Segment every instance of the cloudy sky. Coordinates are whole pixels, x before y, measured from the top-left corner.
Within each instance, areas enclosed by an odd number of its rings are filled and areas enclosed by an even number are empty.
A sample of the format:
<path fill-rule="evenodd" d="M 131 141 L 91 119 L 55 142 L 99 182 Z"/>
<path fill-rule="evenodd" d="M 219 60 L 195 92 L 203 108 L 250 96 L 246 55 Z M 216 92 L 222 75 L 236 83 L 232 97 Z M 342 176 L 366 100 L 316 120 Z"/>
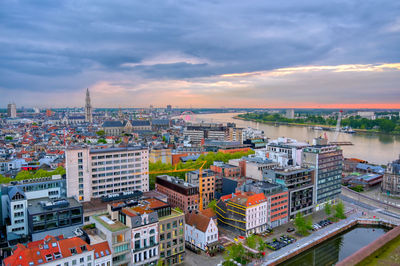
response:
<path fill-rule="evenodd" d="M 140 107 L 172 105 L 182 107 L 328 107 L 400 108 L 400 1 L 345 0 L 341 1 L 301 0 L 276 1 L 256 0 L 252 1 L 234 0 L 171 1 L 105 0 L 46 0 L 34 1 L 0 0 L 0 107 L 5 107 L 7 103 L 14 102 L 19 106 L 61 107 L 84 105 L 85 87 L 90 89 L 94 107 Z"/>

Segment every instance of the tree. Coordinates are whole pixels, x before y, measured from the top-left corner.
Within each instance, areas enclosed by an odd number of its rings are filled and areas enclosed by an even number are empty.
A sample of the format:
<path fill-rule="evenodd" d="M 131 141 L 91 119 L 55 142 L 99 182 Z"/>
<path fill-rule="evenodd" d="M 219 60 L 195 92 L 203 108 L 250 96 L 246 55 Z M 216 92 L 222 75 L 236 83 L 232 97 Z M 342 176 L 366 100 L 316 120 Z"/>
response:
<path fill-rule="evenodd" d="M 294 223 L 297 229 L 297 232 L 302 235 L 307 235 L 308 233 L 309 228 L 310 224 L 310 220 L 308 219 L 306 220 L 301 212 L 300 212 L 296 214 L 295 221 Z M 311 224 L 312 226 L 312 222 L 311 220 Z"/>
<path fill-rule="evenodd" d="M 6 135 L 5 140 L 13 140 L 13 137 L 9 136 L 7 136 Z"/>
<path fill-rule="evenodd" d="M 344 212 L 345 209 L 344 206 L 343 202 L 339 202 L 335 207 L 335 216 L 340 219 L 345 219 L 346 217 L 346 216 Z"/>
<path fill-rule="evenodd" d="M 96 132 L 97 135 L 102 137 L 105 136 L 105 131 L 104 130 L 100 130 Z"/>
<path fill-rule="evenodd" d="M 215 213 L 216 209 L 216 206 L 217 202 L 214 198 L 214 200 L 210 201 L 208 205 L 208 208 L 211 208 Z"/>
<path fill-rule="evenodd" d="M 246 245 L 251 248 L 254 249 L 257 247 L 257 243 L 259 242 L 260 237 L 259 237 L 256 235 L 253 234 L 249 236 L 246 239 Z"/>
<path fill-rule="evenodd" d="M 332 205 L 331 207 L 330 203 L 326 203 L 324 209 L 327 216 L 330 216 L 332 212 Z"/>
<path fill-rule="evenodd" d="M 98 143 L 107 144 L 107 141 L 104 139 L 100 139 L 99 138 Z"/>
<path fill-rule="evenodd" d="M 225 259 L 228 260 L 232 259 L 243 264 L 245 264 L 245 260 L 244 258 L 246 251 L 242 244 L 240 243 L 236 244 L 234 244 L 228 247 L 227 248 L 225 254 Z"/>
<path fill-rule="evenodd" d="M 18 172 L 15 178 L 15 180 L 19 181 L 24 180 L 30 179 L 34 177 L 33 176 L 31 172 L 23 170 L 23 171 Z"/>

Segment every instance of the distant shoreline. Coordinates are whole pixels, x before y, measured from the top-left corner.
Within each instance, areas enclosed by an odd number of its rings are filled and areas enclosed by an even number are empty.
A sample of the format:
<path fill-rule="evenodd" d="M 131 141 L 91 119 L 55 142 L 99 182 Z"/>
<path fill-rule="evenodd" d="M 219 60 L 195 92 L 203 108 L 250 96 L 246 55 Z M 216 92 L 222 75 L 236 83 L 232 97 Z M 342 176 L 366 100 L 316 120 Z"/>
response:
<path fill-rule="evenodd" d="M 255 119 L 245 118 L 240 117 L 238 116 L 234 116 L 233 119 L 236 119 L 246 121 L 256 122 L 264 124 L 275 125 L 298 126 L 296 127 L 316 127 L 329 128 L 333 129 L 336 127 L 328 125 L 310 124 L 294 123 L 284 122 L 264 121 L 259 121 Z M 358 133 L 379 134 L 386 135 L 399 136 L 400 134 L 394 133 L 388 133 L 377 131 L 365 129 L 352 129 Z"/>

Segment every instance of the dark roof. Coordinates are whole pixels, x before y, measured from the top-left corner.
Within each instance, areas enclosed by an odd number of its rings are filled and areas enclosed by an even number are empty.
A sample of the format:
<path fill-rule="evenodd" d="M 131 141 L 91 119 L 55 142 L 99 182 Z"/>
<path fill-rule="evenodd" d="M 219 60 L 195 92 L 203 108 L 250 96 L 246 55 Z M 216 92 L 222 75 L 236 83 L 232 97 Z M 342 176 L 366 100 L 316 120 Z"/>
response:
<path fill-rule="evenodd" d="M 150 121 L 148 120 L 132 120 L 131 122 L 132 126 L 150 126 Z"/>
<path fill-rule="evenodd" d="M 123 127 L 123 125 L 121 121 L 105 121 L 102 126 L 103 127 Z"/>
<path fill-rule="evenodd" d="M 153 120 L 152 121 L 152 125 L 165 125 L 169 126 L 170 120 L 166 119 L 155 119 Z"/>

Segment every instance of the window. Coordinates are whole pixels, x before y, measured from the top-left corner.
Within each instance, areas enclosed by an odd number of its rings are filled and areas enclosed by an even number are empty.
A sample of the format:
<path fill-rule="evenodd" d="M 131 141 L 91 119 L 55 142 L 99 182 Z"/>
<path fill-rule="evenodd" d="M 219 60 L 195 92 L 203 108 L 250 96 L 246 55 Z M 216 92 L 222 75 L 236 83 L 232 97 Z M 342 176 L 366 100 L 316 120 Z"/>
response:
<path fill-rule="evenodd" d="M 83 263 L 84 261 L 84 257 L 81 257 L 80 259 L 80 263 Z"/>
<path fill-rule="evenodd" d="M 87 261 L 91 261 L 91 255 L 90 255 L 88 256 L 87 257 Z"/>

